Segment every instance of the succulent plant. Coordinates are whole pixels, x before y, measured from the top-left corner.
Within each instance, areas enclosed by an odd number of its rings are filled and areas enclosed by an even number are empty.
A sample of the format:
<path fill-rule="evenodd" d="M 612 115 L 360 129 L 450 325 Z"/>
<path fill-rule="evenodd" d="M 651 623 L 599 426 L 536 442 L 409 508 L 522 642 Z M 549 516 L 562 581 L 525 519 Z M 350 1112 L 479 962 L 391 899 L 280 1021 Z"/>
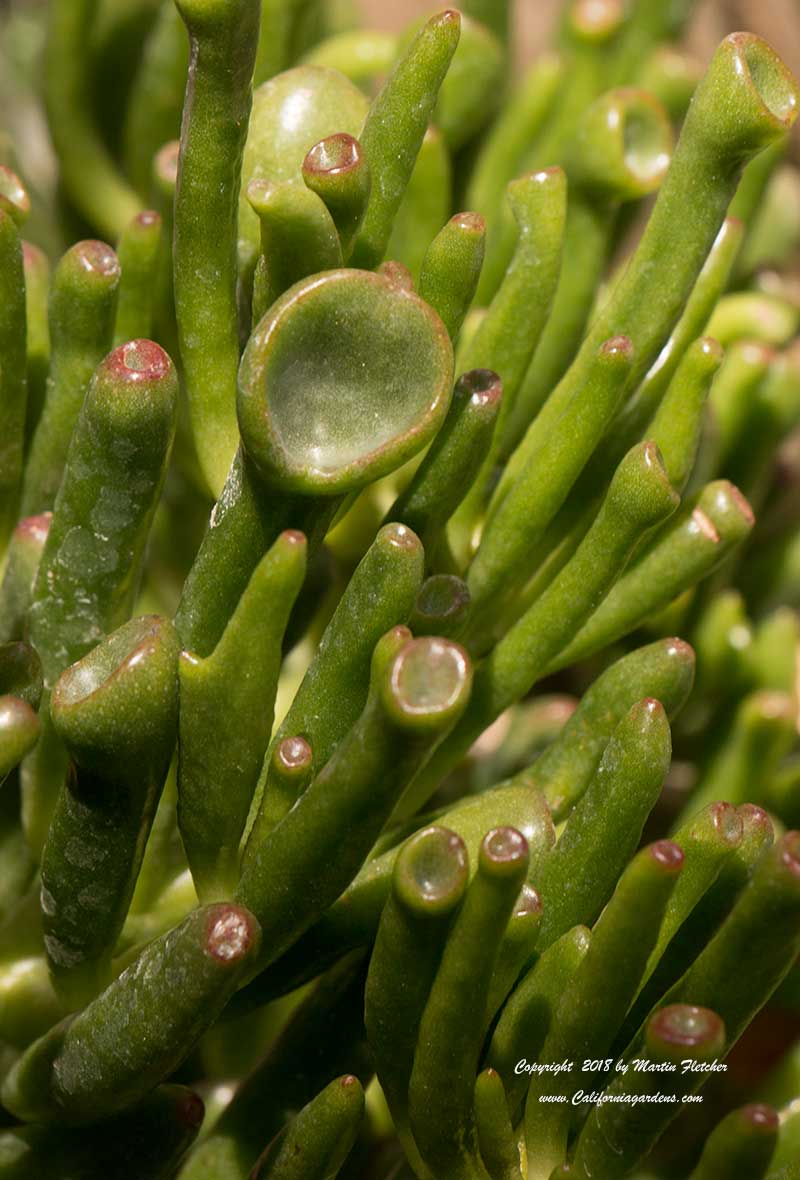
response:
<path fill-rule="evenodd" d="M 46 14 L 7 14 L 9 67 L 26 36 L 43 40 L 43 91 L 59 185 L 45 186 L 26 133 L 0 139 L 0 1180 L 733 1180 L 800 1178 L 800 796 L 797 659 L 800 651 L 800 302 L 788 263 L 800 239 L 800 183 L 784 155 L 799 88 L 775 51 L 750 32 L 726 36 L 703 73 L 679 48 L 690 2 L 565 0 L 553 50 L 513 81 L 506 0 L 469 0 L 394 35 L 357 27 L 342 0 L 50 0 Z M 40 101 L 20 70 L 20 107 Z"/>

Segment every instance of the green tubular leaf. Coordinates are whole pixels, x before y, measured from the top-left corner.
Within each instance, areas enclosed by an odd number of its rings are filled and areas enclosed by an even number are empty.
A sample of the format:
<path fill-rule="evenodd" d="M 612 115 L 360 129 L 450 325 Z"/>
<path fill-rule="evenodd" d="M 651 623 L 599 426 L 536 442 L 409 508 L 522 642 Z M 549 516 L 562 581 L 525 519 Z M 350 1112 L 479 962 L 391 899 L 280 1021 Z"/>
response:
<path fill-rule="evenodd" d="M 126 171 L 131 181 L 144 200 L 150 200 L 151 174 L 154 158 L 165 143 L 178 137 L 189 61 L 189 47 L 185 26 L 175 4 L 166 4 L 161 7 L 143 48 L 141 59 L 128 95 L 122 138 L 123 157 Z"/>
<path fill-rule="evenodd" d="M 725 865 L 740 846 L 743 836 L 743 820 L 734 807 L 726 803 L 713 803 L 702 810 L 689 822 L 680 826 L 675 832 L 673 838 L 684 854 L 684 867 L 674 891 L 668 903 L 656 942 L 649 956 L 642 978 L 642 986 L 646 984 L 672 939 L 717 879 Z M 635 1020 L 631 1033 L 639 1025 L 632 1014 L 628 1019 L 628 1024 Z"/>
<path fill-rule="evenodd" d="M 707 331 L 725 347 L 739 339 L 753 339 L 774 347 L 787 344 L 796 333 L 798 325 L 798 311 L 782 297 L 761 292 L 739 292 L 726 295 L 720 299 L 710 319 Z"/>
<path fill-rule="evenodd" d="M 774 354 L 764 346 L 755 341 L 743 341 L 735 344 L 729 349 L 711 393 L 710 404 L 717 434 L 716 449 L 716 464 L 720 470 L 724 470 L 730 457 L 746 430 L 757 392 L 764 381 Z"/>
<path fill-rule="evenodd" d="M 654 6 L 643 0 L 635 0 L 626 7 L 625 18 L 620 30 L 620 35 L 612 48 L 608 68 L 612 79 L 618 84 L 626 82 L 648 51 L 661 42 L 678 40 L 692 11 L 694 0 L 672 0 L 668 4 Z"/>
<path fill-rule="evenodd" d="M 800 352 L 795 345 L 773 358 L 763 380 L 755 388 L 750 403 L 737 426 L 735 437 L 731 438 L 731 447 L 725 458 L 724 471 L 730 473 L 759 509 L 768 491 L 776 466 L 776 454 L 783 439 L 792 432 L 800 419 Z"/>
<path fill-rule="evenodd" d="M 682 494 L 692 474 L 700 445 L 705 419 L 706 400 L 714 378 L 723 362 L 723 351 L 714 338 L 704 337 L 694 342 L 686 351 L 646 432 L 660 448 L 671 483 Z"/>
<path fill-rule="evenodd" d="M 184 648 L 204 658 L 213 651 L 249 582 L 256 567 L 282 531 L 293 528 L 307 535 L 312 555 L 327 530 L 341 502 L 337 497 L 319 498 L 276 496 L 274 490 L 265 487 L 240 446 L 229 473 L 223 492 L 212 511 L 202 543 L 184 583 L 175 621 Z"/>
<path fill-rule="evenodd" d="M 583 384 L 598 347 L 611 333 L 623 333 L 636 343 L 636 361 L 631 380 L 644 375 L 658 355 L 680 315 L 720 229 L 744 163 L 757 152 L 786 133 L 796 118 L 797 96 L 794 80 L 775 53 L 753 34 L 734 34 L 721 43 L 695 94 L 669 168 L 643 236 L 620 281 L 597 316 L 577 356 L 535 422 L 537 433 L 546 422 L 556 422 L 575 390 Z M 518 454 L 520 467 L 527 461 L 529 445 L 526 437 Z M 686 216 L 686 193 L 693 193 L 692 216 Z"/>
<path fill-rule="evenodd" d="M 420 588 L 409 621 L 409 627 L 415 635 L 437 635 L 447 638 L 458 636 L 468 612 L 470 603 L 468 588 L 463 580 L 454 575 L 436 574 L 426 579 Z"/>
<path fill-rule="evenodd" d="M 587 382 L 566 407 L 556 434 L 543 429 L 527 466 L 498 508 L 485 524 L 478 550 L 469 568 L 467 579 L 473 599 L 473 626 L 488 613 L 496 614 L 497 594 L 527 572 L 528 556 L 557 512 L 596 446 L 619 404 L 633 364 L 634 351 L 630 339 L 615 337 L 605 342 L 598 352 Z"/>
<path fill-rule="evenodd" d="M 251 1173 L 252 1180 L 334 1180 L 352 1149 L 364 1114 L 364 1092 L 358 1079 L 350 1074 L 333 1081 L 305 1107 L 299 1112 Z"/>
<path fill-rule="evenodd" d="M 543 917 L 538 946 L 545 948 L 576 923 L 592 923 L 611 894 L 618 877 L 637 847 L 646 818 L 660 793 L 670 762 L 671 748 L 670 729 L 661 703 L 647 698 L 634 705 L 618 725 L 605 750 L 593 780 L 571 814 L 556 847 L 544 865 L 537 884 L 543 902 Z"/>
<path fill-rule="evenodd" d="M 698 697 L 717 699 L 739 694 L 749 679 L 745 668 L 749 663 L 748 654 L 753 642 L 753 632 L 741 593 L 737 590 L 727 589 L 710 599 L 694 627 L 692 640 L 698 654 L 699 673 L 697 683 Z"/>
<path fill-rule="evenodd" d="M 448 415 L 406 489 L 402 492 L 386 515 L 386 519 L 402 520 L 418 532 L 425 546 L 429 564 L 436 558 L 437 544 L 442 540 L 444 526 L 467 494 L 490 444 L 503 396 L 502 383 L 492 370 L 478 369 L 463 374 L 456 382 Z"/>
<path fill-rule="evenodd" d="M 492 1035 L 486 1058 L 487 1064 L 499 1073 L 504 1085 L 512 1122 L 524 1097 L 530 1076 L 524 1067 L 538 1058 L 564 992 L 587 954 L 592 938 L 587 927 L 578 926 L 569 931 L 545 950 L 513 991 L 502 1012 Z"/>
<path fill-rule="evenodd" d="M 181 660 L 181 737 L 178 770 L 178 823 L 199 897 L 203 902 L 229 896 L 238 881 L 238 850 L 270 733 L 281 658 L 281 642 L 290 612 L 306 572 L 306 540 L 300 532 L 283 532 L 257 566 L 248 587 L 211 655 L 201 659 L 184 650 Z"/>
<path fill-rule="evenodd" d="M 475 1118 L 481 1159 L 489 1175 L 497 1180 L 522 1180 L 520 1156 L 512 1126 L 502 1080 L 495 1070 L 488 1068 L 477 1076 L 474 1096 Z"/>
<path fill-rule="evenodd" d="M 764 1180 L 775 1152 L 779 1128 L 778 1116 L 772 1108 L 761 1104 L 753 1104 L 736 1109 L 726 1116 L 715 1128 L 707 1140 L 701 1157 L 689 1180 L 723 1180 L 734 1173 L 742 1176 L 743 1180 Z"/>
<path fill-rule="evenodd" d="M 154 343 L 144 340 L 131 342 L 112 352 L 97 369 L 82 407 L 70 443 L 66 467 L 36 579 L 29 619 L 31 638 L 42 659 L 46 686 L 51 688 L 63 668 L 83 655 L 104 633 L 123 621 L 130 609 L 145 542 L 163 480 L 174 431 L 178 379 L 168 356 Z M 122 520 L 111 492 L 123 488 L 128 509 Z M 116 561 L 109 560 L 109 545 L 113 546 Z M 80 544 L 74 553 L 75 538 L 80 536 Z"/>
<path fill-rule="evenodd" d="M 413 1137 L 423 1159 L 433 1174 L 473 1180 L 488 1175 L 481 1163 L 474 1117 L 474 1083 L 486 1028 L 479 1014 L 486 1012 L 491 976 L 504 932 L 528 869 L 528 849 L 526 839 L 513 828 L 494 828 L 482 840 L 477 871 L 448 937 L 420 1023 L 419 1034 L 409 1085 L 409 1113 Z"/>
<path fill-rule="evenodd" d="M 749 801 L 763 804 L 768 784 L 784 756 L 789 753 L 796 737 L 797 703 L 785 693 L 762 690 L 745 696 L 739 705 L 724 744 L 708 766 L 686 804 L 686 812 L 693 815 L 702 807 L 722 799 L 736 805 Z"/>
<path fill-rule="evenodd" d="M 641 437 L 665 395 L 687 350 L 703 331 L 719 295 L 724 289 L 741 241 L 743 226 L 731 217 L 725 219 L 697 278 L 682 313 L 669 338 L 637 389 L 619 413 L 612 430 L 606 432 L 603 447 L 596 450 L 573 487 L 569 496 L 529 558 L 529 568 L 536 568 L 560 545 L 566 556 L 544 570 L 544 586 L 557 573 L 587 530 L 596 510 L 596 499 L 605 487 L 616 464 L 629 446 Z M 531 444 L 527 444 L 511 457 L 490 506 L 490 516 L 497 510 L 526 462 Z M 554 423 L 550 418 L 546 423 L 548 430 L 552 430 Z M 542 585 L 541 576 L 533 581 Z"/>
<path fill-rule="evenodd" d="M 0 456 L 0 552 L 4 552 L 17 517 L 23 469 L 27 391 L 26 324 L 25 280 L 22 245 L 15 220 L 11 213 L 0 206 L 0 355 L 3 364 L 0 373 L 0 389 L 2 393 L 0 416 L 0 436 L 3 440 Z"/>
<path fill-rule="evenodd" d="M 242 169 L 242 191 L 239 197 L 239 264 L 242 277 L 252 274 L 258 253 L 259 233 L 258 219 L 246 200 L 246 187 L 252 180 L 261 179 L 277 183 L 291 181 L 300 186 L 304 186 L 303 163 L 308 152 L 323 139 L 343 133 L 357 137 L 368 108 L 368 101 L 362 92 L 336 69 L 320 65 L 304 65 L 275 76 L 257 88 L 254 94 Z"/>
<path fill-rule="evenodd" d="M 456 340 L 473 299 L 483 260 L 486 223 L 478 213 L 462 212 L 452 217 L 432 241 L 425 255 L 419 279 L 419 294 L 441 316 L 452 341 Z"/>
<path fill-rule="evenodd" d="M 415 279 L 419 276 L 429 246 L 452 212 L 454 183 L 453 166 L 439 130 L 431 124 L 426 130 L 401 202 L 393 222 L 391 235 L 385 253 L 388 258 L 397 260 L 404 264 Z"/>
<path fill-rule="evenodd" d="M 255 66 L 255 82 L 260 83 L 285 70 L 291 63 L 293 55 L 293 44 L 306 7 L 302 0 L 263 0 L 261 5 L 260 32 L 258 39 L 258 51 Z"/>
<path fill-rule="evenodd" d="M 280 740 L 299 737 L 309 744 L 316 768 L 322 768 L 363 709 L 367 697 L 370 664 L 376 643 L 387 630 L 406 621 L 422 582 L 424 554 L 417 536 L 403 524 L 387 524 L 380 530 L 350 580 L 289 709 L 279 727 L 263 765 L 257 789 L 260 794 L 259 811 L 248 841 L 245 864 L 267 832 L 287 813 L 299 795 L 294 783 L 278 781 L 271 771 L 271 756 Z"/>
<path fill-rule="evenodd" d="M 175 203 L 174 256 L 175 305 L 183 373 L 195 445 L 204 479 L 214 494 L 220 493 L 238 442 L 235 412 L 236 375 L 239 361 L 238 318 L 236 298 L 238 198 L 244 148 L 252 99 L 252 80 L 257 44 L 259 6 L 250 0 L 222 3 L 203 0 L 179 0 L 178 8 L 190 36 L 191 56 L 181 136 L 181 152 Z"/>
<path fill-rule="evenodd" d="M 42 660 L 45 688 L 48 693 L 63 670 L 88 652 L 106 634 L 129 617 L 137 589 L 145 545 L 163 482 L 176 426 L 177 378 L 171 361 L 158 345 L 142 339 L 115 349 L 97 368 L 82 406 L 70 443 L 65 471 L 35 581 L 28 619 L 31 640 Z M 48 723 L 25 776 L 23 818 L 32 845 L 40 849 L 66 766 Z"/>
<path fill-rule="evenodd" d="M 117 256 L 109 246 L 97 241 L 84 241 L 70 247 L 54 270 L 49 305 L 49 315 L 52 357 L 44 405 L 33 437 L 24 479 L 21 511 L 26 516 L 52 509 L 63 475 L 72 434 L 93 374 L 111 346 L 121 272 Z"/>
<path fill-rule="evenodd" d="M 22 243 L 26 309 L 27 404 L 25 425 L 26 447 L 30 445 L 31 436 L 41 413 L 44 402 L 47 377 L 50 364 L 50 333 L 48 319 L 48 300 L 51 277 L 51 267 L 47 255 L 35 245 L 23 239 Z"/>
<path fill-rule="evenodd" d="M 75 207 L 109 239 L 114 240 L 140 209 L 140 202 L 135 192 L 124 179 L 104 144 L 92 113 L 90 89 L 85 50 L 87 30 L 92 26 L 100 0 L 57 0 L 50 8 L 44 60 L 45 98 L 50 130 L 59 161 L 62 181 Z"/>
<path fill-rule="evenodd" d="M 517 90 L 512 92 L 483 141 L 469 181 L 466 193 L 466 206 L 485 216 L 490 236 L 496 233 L 496 219 L 504 201 L 506 185 L 522 171 L 522 158 L 553 106 L 564 78 L 564 61 L 553 53 L 540 56 L 525 76 Z"/>
<path fill-rule="evenodd" d="M 565 148 L 583 112 L 604 88 L 608 47 L 618 31 L 621 15 L 621 5 L 604 0 L 598 4 L 569 3 L 565 6 L 562 37 L 563 60 L 557 81 L 557 101 L 547 108 L 540 122 L 534 120 L 533 133 L 522 145 L 523 151 L 511 175 L 562 164 Z M 494 221 L 478 296 L 480 302 L 488 304 L 500 284 L 505 269 L 512 255 L 516 233 L 512 220 L 501 211 Z M 547 92 L 548 75 L 545 68 L 543 89 Z"/>
<path fill-rule="evenodd" d="M 372 82 L 389 71 L 396 57 L 397 49 L 397 37 L 385 30 L 371 29 L 354 29 L 334 34 L 319 43 L 308 51 L 301 60 L 303 64 L 332 69 L 342 74 L 357 85 L 369 90 Z"/>
<path fill-rule="evenodd" d="M 257 325 L 276 299 L 295 283 L 314 273 L 342 267 L 342 250 L 335 223 L 322 198 L 309 187 L 303 187 L 291 181 L 276 184 L 260 179 L 250 181 L 246 189 L 247 199 L 260 221 L 261 257 L 256 267 L 253 297 L 253 324 Z"/>
<path fill-rule="evenodd" d="M 148 210 L 140 213 L 125 227 L 117 246 L 120 275 L 113 343 L 117 346 L 134 339 L 151 336 L 154 328 L 156 284 L 162 246 L 162 219 L 158 211 Z"/>
<path fill-rule="evenodd" d="M 55 991 L 51 980 L 47 961 L 42 953 L 15 958 L 6 957 L 0 972 L 0 1028 L 4 1041 L 20 1052 L 24 1051 L 31 1043 L 65 1017 L 67 1011 Z"/>
<path fill-rule="evenodd" d="M 769 1161 L 769 1177 L 775 1173 L 779 1176 L 784 1174 L 781 1170 L 784 1166 L 789 1167 L 798 1160 L 798 1143 L 800 1139 L 800 1111 L 796 1100 L 791 1100 L 779 1113 L 779 1128 L 777 1145 L 773 1156 Z"/>
<path fill-rule="evenodd" d="M 299 1004 L 265 1055 L 241 1084 L 211 1130 L 190 1157 L 180 1173 L 180 1180 L 246 1180 L 265 1142 L 278 1133 L 287 1121 L 311 1100 L 318 1091 L 343 1073 L 356 1073 L 365 1086 L 372 1069 L 365 1044 L 364 1019 L 364 968 L 361 955 L 351 957 L 323 976 Z"/>
<path fill-rule="evenodd" d="M 178 821 L 187 857 L 201 901 L 219 900 L 233 893 L 239 874 L 239 847 L 272 727 L 273 711 L 281 660 L 281 644 L 289 614 L 304 579 L 306 566 L 306 543 L 303 534 L 291 531 L 282 533 L 260 563 L 213 653 L 203 659 L 184 651 L 180 661 L 180 748 L 178 779 Z"/>
<path fill-rule="evenodd" d="M 453 642 L 428 637 L 409 641 L 406 627 L 397 627 L 380 640 L 372 657 L 370 696 L 358 720 L 292 809 L 253 850 L 244 866 L 236 897 L 263 919 L 265 949 L 263 967 L 276 958 L 316 920 L 352 881 L 389 816 L 398 796 L 429 749 L 462 713 L 471 688 L 471 667 L 465 651 Z"/>
<path fill-rule="evenodd" d="M 160 1086 L 136 1107 L 94 1127 L 90 1137 L 84 1131 L 34 1127 L 21 1128 L 0 1134 L 0 1156 L 3 1180 L 27 1180 L 34 1175 L 39 1180 L 62 1180 L 67 1175 L 73 1180 L 128 1180 L 134 1175 L 140 1180 L 168 1180 L 198 1134 L 204 1115 L 203 1101 L 192 1091 L 180 1085 Z"/>
<path fill-rule="evenodd" d="M 10 168 L 4 164 L 0 164 L 0 210 L 10 216 L 17 228 L 21 228 L 25 223 L 30 213 L 31 204 L 29 194 L 19 176 Z"/>
<path fill-rule="evenodd" d="M 687 350 L 693 341 L 704 334 L 709 335 L 708 322 L 719 298 L 726 286 L 742 241 L 743 224 L 733 216 L 724 219 L 692 288 L 682 312 L 668 339 L 632 397 L 624 415 L 627 420 L 644 426 L 648 418 L 655 413 Z"/>
<path fill-rule="evenodd" d="M 683 974 L 715 935 L 733 908 L 759 862 L 772 844 L 774 837 L 771 821 L 762 809 L 747 803 L 737 809 L 742 828 L 741 841 L 731 854 L 724 857 L 717 874 L 668 943 L 626 1019 L 615 1046 L 616 1052 L 621 1052 L 630 1044 L 651 1010 Z M 688 883 L 693 873 L 690 866 L 687 876 Z"/>
<path fill-rule="evenodd" d="M 336 960 L 353 948 L 366 945 L 374 939 L 383 907 L 389 895 L 393 868 L 404 844 L 396 843 L 365 863 L 342 895 L 307 933 L 287 953 L 240 994 L 234 1004 L 244 1010 L 284 993 L 318 973 L 320 967 Z M 499 823 L 519 829 L 528 841 L 530 857 L 530 876 L 533 881 L 556 839 L 553 825 L 541 795 L 526 777 L 521 778 L 413 822 L 413 829 L 425 822 L 440 824 L 455 832 L 466 844 L 474 871 L 480 842 L 490 825 Z"/>
<path fill-rule="evenodd" d="M 223 903 L 195 910 L 183 923 L 147 947 L 129 968 L 81 1012 L 36 1041 L 18 1061 L 3 1083 L 3 1103 L 21 1118 L 41 1122 L 85 1123 L 111 1116 L 142 1099 L 156 1084 L 175 1070 L 201 1034 L 213 1023 L 259 950 L 260 932 L 254 917 L 242 908 Z"/>
<path fill-rule="evenodd" d="M 462 719 L 413 782 L 402 802 L 403 814 L 409 815 L 426 801 L 444 774 L 456 764 L 479 734 L 509 706 L 530 690 L 554 655 L 582 623 L 615 582 L 643 532 L 673 513 L 678 499 L 667 480 L 657 449 L 646 443 L 632 449 L 617 470 L 599 516 L 570 563 L 537 602 L 511 628 L 477 669 L 472 697 Z"/>
<path fill-rule="evenodd" d="M 720 929 L 701 951 L 683 976 L 667 995 L 666 1002 L 681 1003 L 690 995 L 701 1001 L 712 996 L 727 1027 L 727 1048 L 732 1046 L 790 969 L 800 946 L 800 833 L 789 832 L 763 856 Z M 748 962 L 747 972 L 740 971 L 741 962 Z"/>
<path fill-rule="evenodd" d="M 109 981 L 112 950 L 123 925 L 175 743 L 178 715 L 178 639 L 171 624 L 161 618 L 144 616 L 123 626 L 60 677 L 51 699 L 51 720 L 74 765 L 56 804 L 42 858 L 42 903 L 45 946 L 55 985 L 70 1007 L 79 1007 Z"/>
<path fill-rule="evenodd" d="M 37 743 L 41 726 L 39 718 L 32 707 L 25 701 L 16 696 L 4 694 L 0 696 L 0 785 Z"/>
<path fill-rule="evenodd" d="M 585 691 L 576 710 L 567 721 L 561 733 L 531 768 L 531 777 L 543 792 L 556 822 L 564 819 L 589 786 L 603 753 L 617 726 L 630 708 L 646 696 L 660 701 L 671 720 L 680 711 L 689 695 L 694 680 L 695 658 L 691 647 L 680 639 L 668 638 L 635 650 L 614 663 Z"/>
<path fill-rule="evenodd" d="M 696 59 L 670 44 L 662 44 L 655 47 L 651 53 L 639 62 L 633 78 L 634 85 L 652 94 L 665 108 L 674 126 L 680 126 L 685 116 L 694 92 L 702 77 L 702 70 Z"/>
<path fill-rule="evenodd" d="M 493 27 L 495 21 L 485 21 L 480 16 L 475 19 L 462 8 L 460 38 L 450 66 L 443 80 L 431 121 L 441 130 L 448 152 L 454 156 L 473 144 L 491 120 L 502 100 L 507 64 L 505 49 Z M 504 23 L 503 14 L 497 14 L 500 24 Z M 497 7 L 508 7 L 503 0 Z"/>
<path fill-rule="evenodd" d="M 672 134 L 665 112 L 650 95 L 628 88 L 606 92 L 585 111 L 565 151 L 564 164 L 570 189 L 564 238 L 563 260 L 553 307 L 499 441 L 501 459 L 506 460 L 517 446 L 534 416 L 563 375 L 584 334 L 595 296 L 611 247 L 614 222 L 620 203 L 638 199 L 656 190 L 666 172 L 672 148 Z"/>
<path fill-rule="evenodd" d="M 385 84 L 371 105 L 359 137 L 375 181 L 370 196 L 364 221 L 354 244 L 353 261 L 356 266 L 373 269 L 382 260 L 390 237 L 393 222 L 412 173 L 415 161 L 432 115 L 438 92 L 456 49 L 460 31 L 460 18 L 456 10 L 446 10 L 430 19 L 398 61 Z"/>
<path fill-rule="evenodd" d="M 785 607 L 777 609 L 761 620 L 753 633 L 751 646 L 743 653 L 746 666 L 746 675 L 756 688 L 785 693 L 791 696 L 795 694 L 796 650 L 800 641 L 800 621 L 792 608 Z"/>
<path fill-rule="evenodd" d="M 542 910 L 541 898 L 531 885 L 524 883 L 505 930 L 498 952 L 488 996 L 486 1010 L 486 1022 L 491 1023 L 504 1004 L 523 971 L 531 961 L 538 939 Z M 536 875 L 529 867 L 529 878 Z"/>
<path fill-rule="evenodd" d="M 630 1061 L 628 1071 L 617 1075 L 605 1092 L 612 1100 L 594 1106 L 578 1138 L 570 1174 L 582 1180 L 613 1180 L 630 1172 L 647 1153 L 659 1136 L 680 1111 L 682 1096 L 694 1093 L 708 1077 L 704 1072 L 682 1071 L 681 1063 L 686 1060 L 701 1066 L 715 1061 L 724 1054 L 726 1031 L 724 1022 L 717 1013 L 701 1006 L 676 1003 L 657 1012 L 648 1023 L 641 1058 L 654 1063 L 677 1066 L 676 1072 L 670 1074 L 667 1088 L 663 1073 L 638 1070 Z M 647 1096 L 665 1091 L 676 1098 L 674 1102 L 647 1101 Z M 625 1095 L 642 1098 L 640 1106 L 623 1101 Z"/>
<path fill-rule="evenodd" d="M 634 560 L 594 613 L 547 669 L 552 672 L 587 656 L 633 630 L 649 616 L 666 606 L 676 597 L 713 571 L 730 552 L 746 538 L 753 526 L 754 518 L 749 504 L 735 486 L 721 479 L 710 483 L 680 511 L 664 529 L 656 533 L 651 542 Z"/>
<path fill-rule="evenodd" d="M 302 175 L 306 186 L 323 200 L 332 218 L 338 234 L 343 257 L 347 260 L 356 234 L 364 218 L 371 189 L 371 173 L 362 147 L 358 140 L 343 131 L 323 138 L 307 152 L 302 164 Z"/>
<path fill-rule="evenodd" d="M 604 1058 L 644 975 L 649 953 L 655 944 L 669 900 L 681 878 L 685 858 L 679 846 L 671 841 L 660 841 L 641 850 L 624 871 L 614 893 L 593 928 L 589 949 L 561 999 L 541 1052 L 541 1062 L 559 1062 L 566 1059 L 583 1062 L 588 1058 Z M 528 1180 L 547 1180 L 553 1168 L 565 1159 L 572 1107 L 546 1101 L 549 1095 L 565 1094 L 570 1101 L 582 1084 L 592 1085 L 591 1075 L 583 1077 L 574 1069 L 565 1079 L 556 1074 L 538 1074 L 531 1079 L 526 1102 L 525 1133 L 529 1164 Z"/>
<path fill-rule="evenodd" d="M 404 845 L 394 864 L 391 892 L 382 913 L 371 957 L 365 992 L 365 1025 L 378 1077 L 406 1154 L 419 1166 L 421 1162 L 409 1124 L 409 1088 L 421 1022 L 455 912 L 467 890 L 469 857 L 461 837 L 442 826 L 424 828 Z"/>
<path fill-rule="evenodd" d="M 35 650 L 26 643 L 19 641 L 0 644 L 0 694 L 20 698 L 34 710 L 39 708 L 43 687 L 41 662 Z"/>
<path fill-rule="evenodd" d="M 549 168 L 511 180 L 505 196 L 518 230 L 514 253 L 498 290 L 491 301 L 486 316 L 458 357 L 461 369 L 483 366 L 497 371 L 503 383 L 505 399 L 498 430 L 500 440 L 505 436 L 505 424 L 516 402 L 518 391 L 547 321 L 558 283 L 567 214 L 567 184 L 564 172 L 559 168 Z M 496 449 L 492 456 L 503 457 Z"/>

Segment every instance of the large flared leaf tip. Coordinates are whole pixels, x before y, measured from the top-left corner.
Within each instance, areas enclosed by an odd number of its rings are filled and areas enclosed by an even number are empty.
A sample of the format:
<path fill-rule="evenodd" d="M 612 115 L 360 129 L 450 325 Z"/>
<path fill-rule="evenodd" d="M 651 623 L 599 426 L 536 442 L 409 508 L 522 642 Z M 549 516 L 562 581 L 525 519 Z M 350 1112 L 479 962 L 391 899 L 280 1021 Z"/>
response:
<path fill-rule="evenodd" d="M 747 79 L 753 92 L 764 107 L 764 113 L 769 115 L 775 123 L 788 131 L 796 120 L 798 108 L 798 87 L 795 78 L 775 51 L 762 39 L 753 33 L 737 32 L 729 35 L 725 41 L 735 52 L 737 72 Z"/>
<path fill-rule="evenodd" d="M 403 846 L 394 869 L 394 887 L 399 897 L 408 908 L 431 915 L 448 911 L 460 900 L 467 883 L 469 871 L 467 850 L 461 837 L 446 828 L 434 824 L 418 833 Z"/>

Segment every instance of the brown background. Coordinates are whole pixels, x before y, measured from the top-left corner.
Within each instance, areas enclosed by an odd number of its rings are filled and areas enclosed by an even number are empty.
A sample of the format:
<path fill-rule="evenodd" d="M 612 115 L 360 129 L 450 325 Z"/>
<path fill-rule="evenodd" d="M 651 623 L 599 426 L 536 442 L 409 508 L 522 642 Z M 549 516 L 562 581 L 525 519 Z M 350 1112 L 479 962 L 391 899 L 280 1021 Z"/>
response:
<path fill-rule="evenodd" d="M 800 75 L 800 0 L 699 0 L 689 33 L 689 46 L 701 60 L 706 60 L 716 44 L 727 32 L 744 29 L 758 33 L 770 41 L 796 73 Z M 516 0 L 515 15 L 517 28 L 515 40 L 518 62 L 530 61 L 546 43 L 562 0 Z M 360 0 L 360 5 L 369 23 L 376 27 L 396 29 L 413 17 L 431 12 L 437 7 L 436 0 Z M 662 0 L 649 0 L 657 5 Z"/>

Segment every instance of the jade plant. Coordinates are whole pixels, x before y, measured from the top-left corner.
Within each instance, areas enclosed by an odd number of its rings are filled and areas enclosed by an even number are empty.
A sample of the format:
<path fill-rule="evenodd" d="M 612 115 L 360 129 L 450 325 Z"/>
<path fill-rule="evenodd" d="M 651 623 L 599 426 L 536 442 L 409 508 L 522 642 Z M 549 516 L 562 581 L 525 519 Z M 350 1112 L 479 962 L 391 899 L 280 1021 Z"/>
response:
<path fill-rule="evenodd" d="M 800 360 L 800 300 L 790 264 L 800 241 L 800 181 L 786 154 L 799 88 L 777 53 L 753 33 L 731 32 L 702 69 L 680 48 L 691 0 L 564 0 L 552 50 L 514 74 L 506 0 L 469 0 L 393 34 L 359 27 L 343 0 L 51 0 L 45 12 L 12 3 L 3 25 L 3 64 L 14 81 L 0 166 L 0 1180 L 796 1180 L 800 1175 Z M 58 179 L 49 185 L 35 134 L 45 112 Z"/>

